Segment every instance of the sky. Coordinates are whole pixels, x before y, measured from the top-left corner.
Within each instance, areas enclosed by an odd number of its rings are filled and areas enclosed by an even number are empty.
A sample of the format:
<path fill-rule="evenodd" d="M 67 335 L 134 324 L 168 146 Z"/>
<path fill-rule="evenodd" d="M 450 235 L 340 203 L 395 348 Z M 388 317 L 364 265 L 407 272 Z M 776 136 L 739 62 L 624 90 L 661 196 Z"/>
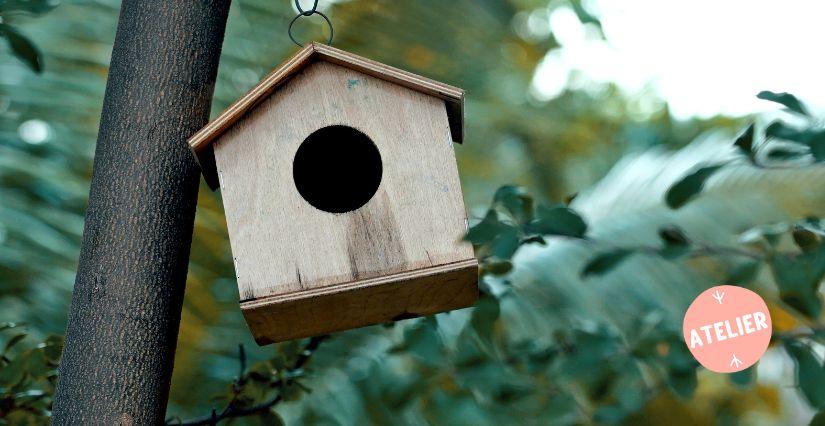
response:
<path fill-rule="evenodd" d="M 549 52 L 538 69 L 533 82 L 534 92 L 539 99 L 552 99 L 566 87 L 596 89 L 603 83 L 614 82 L 630 95 L 653 94 L 666 101 L 677 118 L 707 117 L 722 113 L 736 116 L 777 109 L 776 105 L 756 99 L 755 95 L 762 90 L 793 93 L 815 109 L 825 109 L 825 61 L 820 44 L 825 38 L 825 0 L 693 0 L 689 2 L 672 0 L 594 0 L 585 3 L 586 8 L 599 17 L 607 40 L 601 40 L 595 28 L 582 25 L 571 9 L 565 7 L 531 16 L 528 21 L 536 28 L 547 22 L 563 48 Z"/>

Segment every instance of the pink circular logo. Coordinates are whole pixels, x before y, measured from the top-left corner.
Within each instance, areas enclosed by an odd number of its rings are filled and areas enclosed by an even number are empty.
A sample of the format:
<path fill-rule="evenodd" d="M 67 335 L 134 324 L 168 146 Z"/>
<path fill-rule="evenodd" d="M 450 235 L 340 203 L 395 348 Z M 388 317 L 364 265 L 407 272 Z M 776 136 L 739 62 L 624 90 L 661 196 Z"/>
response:
<path fill-rule="evenodd" d="M 745 288 L 724 285 L 713 287 L 703 292 L 692 302 L 685 315 L 683 325 L 684 339 L 691 353 L 705 368 L 718 373 L 731 373 L 743 370 L 755 364 L 765 352 L 770 342 L 772 327 L 770 315 L 766 303 L 758 294 Z"/>

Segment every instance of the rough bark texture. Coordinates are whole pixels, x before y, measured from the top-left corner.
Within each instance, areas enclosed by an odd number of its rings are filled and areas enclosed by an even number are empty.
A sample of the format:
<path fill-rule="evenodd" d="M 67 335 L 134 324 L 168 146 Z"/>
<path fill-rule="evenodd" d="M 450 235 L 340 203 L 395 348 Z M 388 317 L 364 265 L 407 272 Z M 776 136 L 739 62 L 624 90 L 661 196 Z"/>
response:
<path fill-rule="evenodd" d="M 184 141 L 207 122 L 230 1 L 123 0 L 113 51 L 96 150 L 84 235 L 66 334 L 66 340 L 52 418 L 55 424 L 162 424 L 166 408 L 183 299 L 200 172 Z"/>

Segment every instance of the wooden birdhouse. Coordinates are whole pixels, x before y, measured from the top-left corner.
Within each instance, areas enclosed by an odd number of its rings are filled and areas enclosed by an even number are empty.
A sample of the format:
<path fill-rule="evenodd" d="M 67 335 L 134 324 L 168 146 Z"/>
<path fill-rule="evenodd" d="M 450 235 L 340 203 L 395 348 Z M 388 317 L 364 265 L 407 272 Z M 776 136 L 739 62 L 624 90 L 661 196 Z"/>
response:
<path fill-rule="evenodd" d="M 321 44 L 310 44 L 290 58 L 189 140 L 208 184 L 222 194 L 243 313 L 259 345 L 468 307 L 477 299 L 477 263 L 470 245 L 460 240 L 468 227 L 452 142 L 462 142 L 464 91 Z"/>

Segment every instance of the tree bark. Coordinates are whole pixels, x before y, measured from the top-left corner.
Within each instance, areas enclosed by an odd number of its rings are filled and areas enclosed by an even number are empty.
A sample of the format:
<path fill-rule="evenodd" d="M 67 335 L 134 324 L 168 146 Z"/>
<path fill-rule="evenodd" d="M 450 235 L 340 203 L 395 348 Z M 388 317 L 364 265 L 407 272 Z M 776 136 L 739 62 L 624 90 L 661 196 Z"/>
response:
<path fill-rule="evenodd" d="M 123 0 L 116 34 L 96 149 L 84 234 L 66 333 L 66 344 L 61 362 L 53 412 L 54 424 L 159 424 L 164 421 L 182 307 L 199 181 L 199 169 L 186 144 L 186 138 L 207 123 L 230 0 L 175 1 Z"/>

